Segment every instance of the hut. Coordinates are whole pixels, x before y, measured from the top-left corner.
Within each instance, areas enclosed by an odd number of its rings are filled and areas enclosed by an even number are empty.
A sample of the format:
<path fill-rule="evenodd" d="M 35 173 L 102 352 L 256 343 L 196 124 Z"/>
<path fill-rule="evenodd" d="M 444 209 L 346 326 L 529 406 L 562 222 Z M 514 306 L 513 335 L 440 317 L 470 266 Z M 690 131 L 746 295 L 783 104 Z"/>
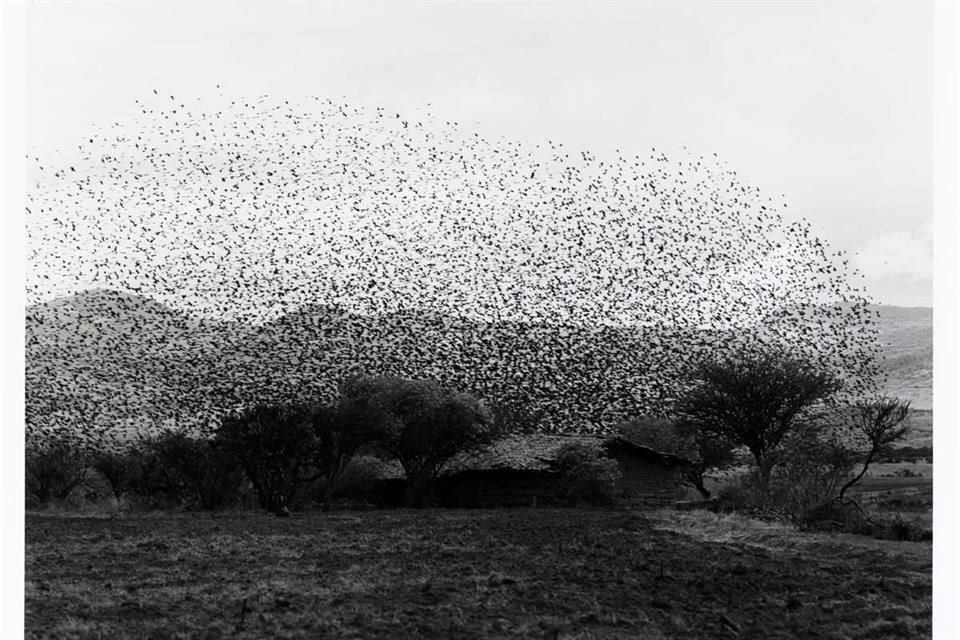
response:
<path fill-rule="evenodd" d="M 561 449 L 570 442 L 597 445 L 603 449 L 608 457 L 616 460 L 622 474 L 620 503 L 634 506 L 668 504 L 681 499 L 686 492 L 681 481 L 682 468 L 690 462 L 681 455 L 658 450 L 619 436 L 572 436 L 540 434 L 509 435 L 480 450 L 459 456 L 446 465 L 437 487 L 437 500 L 441 506 L 465 507 L 545 506 L 562 502 L 564 490 L 555 462 Z M 380 492 L 390 502 L 402 495 L 403 471 L 396 465 L 388 465 L 381 476 Z"/>

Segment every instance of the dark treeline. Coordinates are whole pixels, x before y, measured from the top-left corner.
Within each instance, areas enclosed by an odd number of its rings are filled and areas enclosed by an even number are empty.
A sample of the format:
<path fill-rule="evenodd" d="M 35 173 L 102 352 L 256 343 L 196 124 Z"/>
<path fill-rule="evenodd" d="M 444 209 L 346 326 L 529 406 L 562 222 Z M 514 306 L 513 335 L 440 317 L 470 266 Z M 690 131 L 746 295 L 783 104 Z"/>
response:
<path fill-rule="evenodd" d="M 379 504 L 375 489 L 386 465 L 391 465 L 403 479 L 403 503 L 411 507 L 432 506 L 446 466 L 459 455 L 482 447 L 521 428 L 509 406 L 488 407 L 481 399 L 431 382 L 388 377 L 351 377 L 341 384 L 338 397 L 333 403 L 263 404 L 223 415 L 211 435 L 171 429 L 111 449 L 84 450 L 64 435 L 33 443 L 27 450 L 27 505 L 37 507 L 75 495 L 79 488 L 91 486 L 91 471 L 114 498 L 149 508 L 259 508 L 282 516 L 301 508 Z M 878 396 L 851 404 L 835 400 L 844 383 L 809 361 L 777 351 L 704 359 L 691 380 L 689 392 L 675 402 L 671 415 L 654 418 L 638 417 L 621 425 L 620 435 L 655 449 L 679 454 L 689 461 L 682 472 L 685 482 L 719 507 L 786 518 L 801 526 L 829 526 L 866 532 L 878 526 L 851 497 L 851 490 L 864 478 L 870 465 L 899 455 L 923 453 L 896 447 L 908 430 L 909 402 Z M 615 461 L 575 448 L 564 452 L 556 462 L 556 472 L 570 477 L 570 496 L 583 495 L 585 502 L 609 503 L 619 476 Z M 737 467 L 740 476 L 715 495 L 707 485 L 711 473 Z"/>
<path fill-rule="evenodd" d="M 358 497 L 377 469 L 374 460 L 393 461 L 401 466 L 407 480 L 407 505 L 425 505 L 442 466 L 460 452 L 492 441 L 500 426 L 494 414 L 473 396 L 444 389 L 431 382 L 380 377 L 348 379 L 341 387 L 340 397 L 333 403 L 260 405 L 225 415 L 211 437 L 173 428 L 108 450 L 84 450 L 67 435 L 50 438 L 27 449 L 27 501 L 35 506 L 66 497 L 85 482 L 90 469 L 97 471 L 116 499 L 131 498 L 151 507 L 182 507 L 208 509 L 255 505 L 280 515 L 292 508 L 317 504 L 328 510 L 337 494 Z"/>

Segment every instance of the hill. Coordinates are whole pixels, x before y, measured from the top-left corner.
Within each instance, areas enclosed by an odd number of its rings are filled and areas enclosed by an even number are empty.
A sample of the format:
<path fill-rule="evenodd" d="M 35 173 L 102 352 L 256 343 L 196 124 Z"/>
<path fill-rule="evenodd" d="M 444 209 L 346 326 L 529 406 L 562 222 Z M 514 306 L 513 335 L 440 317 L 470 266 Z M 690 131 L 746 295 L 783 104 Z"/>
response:
<path fill-rule="evenodd" d="M 260 325 L 198 319 L 146 298 L 107 290 L 93 290 L 26 309 L 26 368 L 28 419 L 34 424 L 67 423 L 84 425 L 85 432 L 117 425 L 139 430 L 169 419 L 192 420 L 251 403 L 332 398 L 340 381 L 354 373 L 432 378 L 498 402 L 513 423 L 549 430 L 596 430 L 615 416 L 643 411 L 628 389 L 642 389 L 648 398 L 668 395 L 675 350 L 709 348 L 728 338 L 720 334 L 662 329 L 589 328 L 512 322 L 490 323 L 448 317 L 418 310 L 369 317 L 328 306 L 311 306 Z M 929 311 L 880 307 L 880 334 L 888 358 L 889 390 L 912 400 L 919 409 L 929 408 L 931 359 Z M 612 352 L 602 346 L 613 342 L 622 347 Z"/>
<path fill-rule="evenodd" d="M 88 431 L 117 426 L 141 427 L 183 412 L 198 412 L 210 402 L 209 389 L 222 355 L 231 339 L 242 334 L 243 327 L 232 323 L 205 321 L 177 312 L 147 298 L 108 290 L 91 290 L 80 294 L 29 307 L 25 319 L 26 402 L 28 423 L 42 424 L 46 421 L 80 423 Z"/>
<path fill-rule="evenodd" d="M 330 307 L 308 307 L 261 325 L 201 320 L 170 309 L 151 300 L 97 289 L 28 308 L 26 322 L 28 423 L 50 421 L 84 425 L 85 432 L 105 423 L 130 424 L 137 428 L 170 418 L 195 417 L 253 403 L 332 398 L 342 380 L 353 373 L 439 379 L 441 383 L 473 391 L 486 397 L 537 411 L 537 418 L 554 427 L 579 418 L 598 426 L 604 409 L 622 399 L 624 381 L 640 386 L 645 368 L 639 335 L 616 329 L 588 329 L 513 323 L 485 323 L 414 311 L 369 317 Z M 637 357 L 623 362 L 599 345 L 635 340 Z M 650 339 L 666 340 L 662 333 Z"/>
<path fill-rule="evenodd" d="M 889 379 L 885 386 L 887 393 L 911 400 L 914 408 L 932 410 L 933 358 L 933 340 L 932 309 L 928 307 L 902 307 L 879 305 L 873 308 L 879 312 L 878 328 L 882 351 L 885 357 L 883 368 Z"/>

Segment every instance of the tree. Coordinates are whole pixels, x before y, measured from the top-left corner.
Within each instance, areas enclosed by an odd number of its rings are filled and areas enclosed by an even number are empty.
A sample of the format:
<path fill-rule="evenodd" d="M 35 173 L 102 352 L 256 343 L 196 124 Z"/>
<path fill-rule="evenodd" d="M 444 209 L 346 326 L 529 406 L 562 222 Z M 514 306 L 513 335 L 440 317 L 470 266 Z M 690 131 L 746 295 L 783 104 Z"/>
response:
<path fill-rule="evenodd" d="M 366 397 L 343 398 L 332 406 L 317 405 L 313 407 L 311 415 L 315 444 L 313 463 L 318 470 L 318 474 L 324 481 L 323 508 L 328 511 L 331 506 L 332 496 L 338 480 L 349 463 L 362 449 L 378 437 L 382 414 L 379 408 Z"/>
<path fill-rule="evenodd" d="M 696 489 L 705 500 L 711 498 L 711 493 L 706 487 L 706 476 L 711 471 L 728 467 L 734 463 L 736 459 L 732 442 L 727 438 L 718 434 L 687 423 L 680 422 L 674 425 L 680 442 L 680 451 L 689 451 L 691 463 L 682 467 L 682 476 L 685 481 Z"/>
<path fill-rule="evenodd" d="M 690 463 L 684 465 L 681 472 L 683 480 L 690 486 L 694 488 L 706 499 L 711 498 L 711 493 L 706 487 L 706 476 L 710 471 L 727 467 L 734 463 L 736 459 L 733 443 L 728 439 L 701 428 L 695 424 L 663 418 L 640 417 L 622 424 L 619 428 L 620 434 L 628 440 L 664 452 L 684 456 Z"/>
<path fill-rule="evenodd" d="M 138 466 L 134 451 L 117 452 L 108 450 L 96 454 L 91 465 L 108 483 L 115 498 L 119 500 L 130 491 L 135 488 L 138 478 Z"/>
<path fill-rule="evenodd" d="M 446 464 L 459 454 L 491 442 L 496 433 L 488 412 L 482 402 L 469 394 L 450 392 L 429 381 L 413 381 L 388 377 L 350 379 L 343 387 L 344 397 L 350 400 L 363 400 L 377 407 L 381 413 L 377 446 L 398 461 L 404 469 L 407 481 L 407 506 L 422 506 L 429 491 Z"/>
<path fill-rule="evenodd" d="M 225 416 L 212 444 L 236 458 L 253 486 L 262 508 L 273 513 L 282 513 L 294 501 L 300 487 L 321 477 L 315 466 L 317 447 L 313 424 L 324 417 L 318 417 L 316 408 L 303 405 L 259 405 L 238 414 Z"/>
<path fill-rule="evenodd" d="M 28 498 L 41 506 L 53 499 L 66 499 L 74 489 L 84 483 L 86 479 L 87 457 L 84 450 L 67 437 L 53 436 L 41 444 L 35 443 L 28 447 L 25 454 L 25 487 Z"/>
<path fill-rule="evenodd" d="M 881 396 L 873 399 L 858 401 L 853 408 L 853 426 L 858 435 L 866 439 L 869 447 L 858 474 L 849 480 L 840 490 L 839 498 L 843 498 L 846 491 L 856 485 L 865 475 L 869 466 L 877 455 L 884 452 L 904 437 L 909 428 L 908 420 L 910 408 L 910 402 L 891 397 Z"/>
<path fill-rule="evenodd" d="M 714 435 L 749 450 L 764 476 L 769 477 L 768 455 L 780 446 L 786 436 L 801 428 L 817 404 L 827 400 L 842 388 L 842 383 L 829 373 L 817 368 L 812 362 L 773 350 L 760 352 L 744 351 L 733 356 L 703 361 L 694 373 L 695 384 L 691 391 L 677 403 L 676 412 L 682 421 L 703 433 Z"/>
<path fill-rule="evenodd" d="M 143 451 L 131 451 L 131 462 L 136 466 L 137 490 L 150 497 L 164 495 L 168 498 L 207 510 L 213 510 L 224 506 L 237 497 L 242 477 L 235 458 L 204 437 L 194 437 L 182 431 L 169 430 L 142 442 Z"/>

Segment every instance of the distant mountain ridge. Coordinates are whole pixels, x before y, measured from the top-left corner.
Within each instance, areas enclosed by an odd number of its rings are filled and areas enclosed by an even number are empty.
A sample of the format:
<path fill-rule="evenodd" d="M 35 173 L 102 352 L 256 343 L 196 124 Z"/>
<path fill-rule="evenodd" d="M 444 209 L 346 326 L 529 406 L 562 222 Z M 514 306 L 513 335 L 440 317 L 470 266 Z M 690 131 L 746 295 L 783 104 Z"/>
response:
<path fill-rule="evenodd" d="M 882 318 L 887 321 L 899 321 L 922 322 L 932 323 L 933 319 L 933 307 L 916 306 L 906 307 L 902 306 L 874 304 L 869 306 L 870 309 L 880 312 Z"/>
<path fill-rule="evenodd" d="M 904 307 L 877 305 L 875 309 L 880 313 L 878 324 L 879 338 L 885 359 L 882 368 L 889 378 L 884 391 L 889 394 L 911 400 L 913 406 L 918 409 L 932 409 L 933 371 L 933 309 L 928 307 Z"/>
<path fill-rule="evenodd" d="M 178 413 L 217 412 L 259 401 L 281 401 L 332 397 L 340 380 L 357 372 L 436 378 L 448 384 L 521 405 L 525 398 L 555 395 L 569 399 L 563 404 L 530 407 L 529 419 L 543 419 L 554 425 L 577 419 L 601 422 L 605 404 L 629 411 L 620 390 L 611 386 L 610 378 L 621 382 L 655 366 L 669 374 L 670 348 L 662 332 L 613 328 L 552 327 L 515 323 L 483 323 L 411 311 L 370 318 L 327 306 L 308 307 L 259 326 L 230 321 L 199 319 L 144 297 L 107 290 L 94 290 L 26 308 L 26 394 L 28 413 L 35 418 L 68 407 L 79 407 L 94 420 L 116 421 L 120 417 L 165 419 Z M 930 408 L 932 372 L 932 312 L 925 308 L 878 307 L 880 339 L 886 356 L 884 368 L 890 378 L 885 391 L 910 399 L 918 409 Z M 610 340 L 625 341 L 636 356 L 628 362 L 621 361 L 596 346 Z M 536 344 L 538 363 L 520 362 L 521 354 L 529 354 Z M 671 334 L 690 343 L 698 336 Z M 655 394 L 661 391 L 651 386 L 646 392 Z"/>
<path fill-rule="evenodd" d="M 37 419 L 68 407 L 106 421 L 133 416 L 169 417 L 173 413 L 219 412 L 257 402 L 278 402 L 333 398 L 341 381 L 353 373 L 434 378 L 445 384 L 518 405 L 526 397 L 565 397 L 564 403 L 529 408 L 555 425 L 566 423 L 566 411 L 599 425 L 602 416 L 595 408 L 617 403 L 623 381 L 646 369 L 639 341 L 628 362 L 595 347 L 608 341 L 640 340 L 636 333 L 610 328 L 589 329 L 513 323 L 492 324 L 411 311 L 369 318 L 327 306 L 308 307 L 261 325 L 198 319 L 145 298 L 98 289 L 31 307 L 26 312 L 26 365 L 28 418 Z M 535 345 L 541 358 L 535 362 L 521 356 Z"/>

